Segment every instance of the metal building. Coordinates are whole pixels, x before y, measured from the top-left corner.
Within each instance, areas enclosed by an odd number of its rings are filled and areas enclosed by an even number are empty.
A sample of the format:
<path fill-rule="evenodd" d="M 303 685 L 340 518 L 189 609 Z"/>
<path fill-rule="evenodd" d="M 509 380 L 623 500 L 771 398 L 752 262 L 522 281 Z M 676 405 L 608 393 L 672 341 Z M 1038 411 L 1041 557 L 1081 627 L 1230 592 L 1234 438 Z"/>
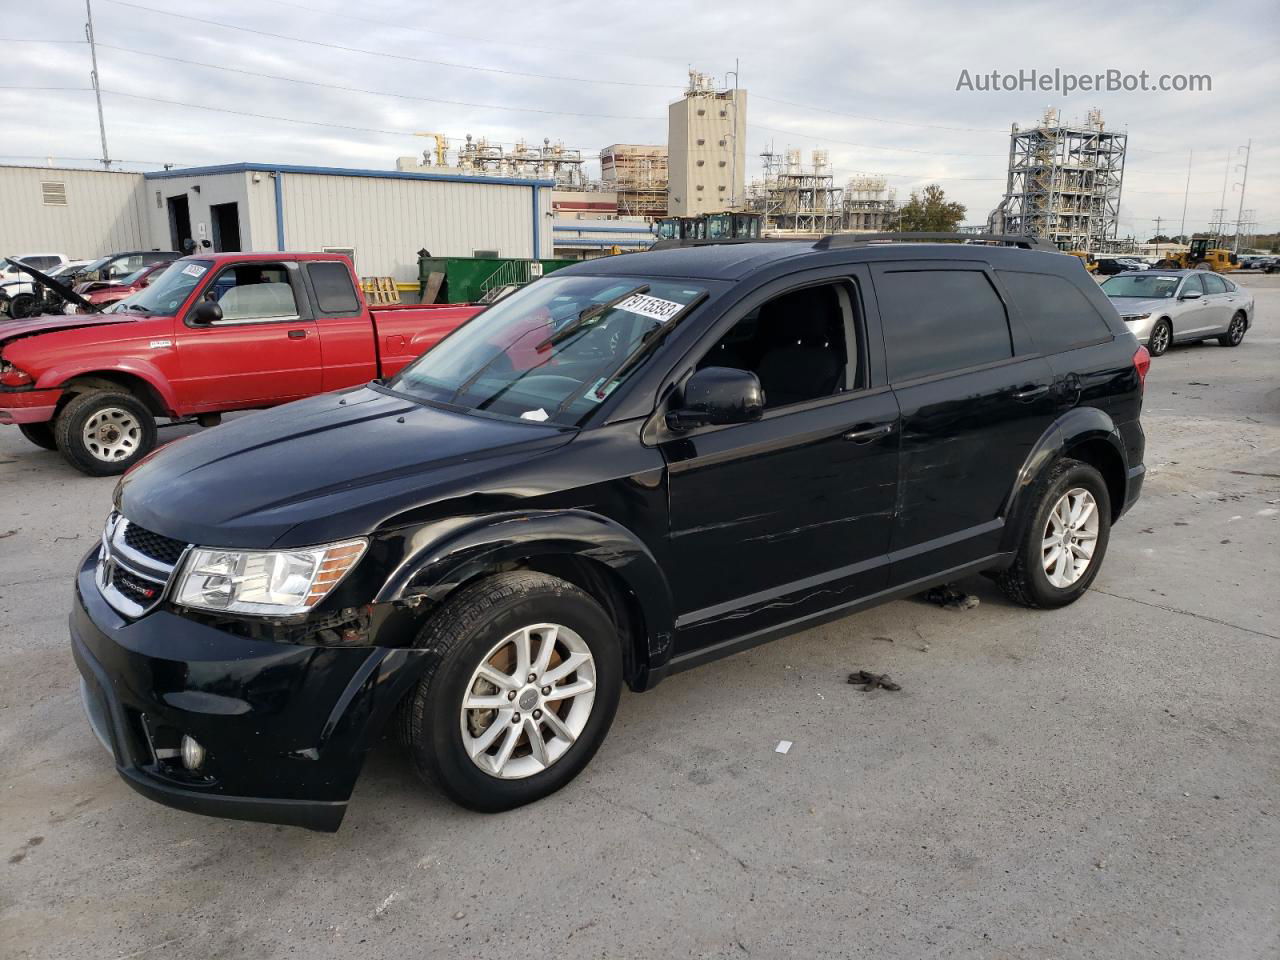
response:
<path fill-rule="evenodd" d="M 1127 138 L 1127 133 L 1106 132 L 1100 111 L 1091 109 L 1084 124 L 1062 124 L 1060 113 L 1048 108 L 1039 127 L 1020 131 L 1017 124 L 1012 125 L 1006 195 L 992 216 L 1001 218 L 1004 232 L 1049 239 L 1065 250 L 1095 250 L 1116 239 Z"/>
<path fill-rule="evenodd" d="M 746 108 L 747 92 L 741 89 L 717 89 L 709 76 L 690 70 L 688 87 L 683 98 L 669 105 L 668 149 L 668 213 L 677 216 L 693 216 L 739 208 L 744 200 Z"/>
<path fill-rule="evenodd" d="M 752 183 L 748 198 L 748 208 L 763 215 L 763 230 L 772 235 L 791 233 L 803 235 L 822 235 L 836 232 L 842 225 L 842 188 L 835 187 L 827 150 L 816 150 L 812 153 L 810 167 L 803 167 L 799 149 L 787 149 L 784 154 L 775 153 L 771 148 L 760 155 L 764 165 L 764 180 Z"/>
<path fill-rule="evenodd" d="M 242 163 L 138 174 L 82 170 L 56 171 L 45 168 L 0 167 L 0 254 L 46 249 L 83 259 L 123 249 L 181 249 L 188 238 L 200 249 L 230 251 L 331 251 L 351 254 L 360 275 L 390 276 L 407 283 L 417 279 L 417 252 L 426 247 L 434 256 L 461 257 L 480 255 L 542 259 L 552 257 L 552 180 L 414 172 Z M 43 183 L 61 183 L 64 203 L 58 203 L 59 187 L 42 187 Z"/>

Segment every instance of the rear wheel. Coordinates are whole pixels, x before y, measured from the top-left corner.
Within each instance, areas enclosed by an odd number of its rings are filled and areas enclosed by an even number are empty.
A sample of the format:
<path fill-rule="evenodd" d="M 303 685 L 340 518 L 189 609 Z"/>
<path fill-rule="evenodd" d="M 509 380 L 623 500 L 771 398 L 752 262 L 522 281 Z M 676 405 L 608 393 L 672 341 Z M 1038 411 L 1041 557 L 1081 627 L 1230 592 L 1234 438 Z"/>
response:
<path fill-rule="evenodd" d="M 19 424 L 20 433 L 30 442 L 46 450 L 52 451 L 57 449 L 53 428 L 50 423 Z"/>
<path fill-rule="evenodd" d="M 1149 337 L 1148 350 L 1152 357 L 1158 357 L 1164 354 L 1172 343 L 1173 335 L 1171 324 L 1167 319 L 1159 319 L 1153 328 Z"/>
<path fill-rule="evenodd" d="M 433 613 L 414 644 L 426 651 L 430 663 L 402 710 L 402 732 L 421 777 L 459 804 L 478 811 L 497 812 L 532 802 L 560 789 L 584 768 L 605 738 L 616 710 L 622 683 L 621 643 L 613 621 L 592 597 L 571 584 L 545 574 L 519 570 L 486 578 L 464 589 Z"/>
<path fill-rule="evenodd" d="M 1219 344 L 1230 347 L 1239 346 L 1245 335 L 1247 323 L 1243 312 L 1237 312 L 1233 318 L 1226 333 L 1218 337 Z"/>
<path fill-rule="evenodd" d="M 157 443 L 157 430 L 155 420 L 144 404 L 132 394 L 122 391 L 95 390 L 77 395 L 63 408 L 54 425 L 54 434 L 58 448 L 68 462 L 90 476 L 105 476 L 121 474 L 148 453 Z"/>
<path fill-rule="evenodd" d="M 1087 590 L 1101 566 L 1109 539 L 1111 511 L 1108 489 L 1100 473 L 1091 465 L 1072 459 L 1062 459 L 1037 484 L 1034 510 L 1024 530 L 1013 565 L 997 577 L 997 581 L 1007 596 L 1015 602 L 1030 607 L 1055 608 L 1072 603 Z"/>

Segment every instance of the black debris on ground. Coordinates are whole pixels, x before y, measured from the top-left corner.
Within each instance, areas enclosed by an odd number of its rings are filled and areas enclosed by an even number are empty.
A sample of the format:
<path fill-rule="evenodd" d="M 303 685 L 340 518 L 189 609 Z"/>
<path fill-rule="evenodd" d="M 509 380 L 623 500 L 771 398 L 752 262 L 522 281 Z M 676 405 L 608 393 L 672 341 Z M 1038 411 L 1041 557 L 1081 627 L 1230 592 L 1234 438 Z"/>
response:
<path fill-rule="evenodd" d="M 880 688 L 891 691 L 897 691 L 901 689 L 900 685 L 892 680 L 888 674 L 877 674 L 862 670 L 849 674 L 847 682 L 852 685 L 858 685 L 862 691 L 867 692 Z"/>
<path fill-rule="evenodd" d="M 931 589 L 924 594 L 924 599 L 928 602 L 952 610 L 965 610 L 975 608 L 980 604 L 980 600 L 977 596 L 958 589 L 954 584 L 945 584 Z"/>

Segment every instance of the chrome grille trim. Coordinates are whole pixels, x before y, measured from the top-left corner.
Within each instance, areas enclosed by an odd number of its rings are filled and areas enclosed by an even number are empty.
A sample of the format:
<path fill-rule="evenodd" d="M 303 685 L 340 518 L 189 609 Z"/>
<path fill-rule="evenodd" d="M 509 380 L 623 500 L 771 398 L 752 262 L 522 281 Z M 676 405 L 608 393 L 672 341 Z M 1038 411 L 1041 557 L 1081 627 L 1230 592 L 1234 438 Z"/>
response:
<path fill-rule="evenodd" d="M 131 619 L 139 618 L 152 610 L 163 600 L 169 589 L 175 573 L 181 566 L 191 546 L 187 545 L 176 563 L 169 565 L 146 555 L 131 547 L 125 541 L 125 534 L 131 523 L 115 511 L 107 519 L 99 551 L 95 578 L 100 593 L 113 609 Z M 117 585 L 122 582 L 127 586 L 156 589 L 154 597 L 144 604 L 128 595 Z"/>

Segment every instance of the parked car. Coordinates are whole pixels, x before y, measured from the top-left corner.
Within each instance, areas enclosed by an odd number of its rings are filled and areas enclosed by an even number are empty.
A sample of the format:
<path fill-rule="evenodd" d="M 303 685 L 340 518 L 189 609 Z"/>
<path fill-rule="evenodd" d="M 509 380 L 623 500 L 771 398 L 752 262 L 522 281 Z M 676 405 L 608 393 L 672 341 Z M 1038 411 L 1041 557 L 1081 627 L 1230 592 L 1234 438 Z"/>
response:
<path fill-rule="evenodd" d="M 157 261 L 117 280 L 84 282 L 74 287 L 77 293 L 92 304 L 104 309 L 122 301 L 147 286 L 165 270 L 172 261 Z M 78 304 L 69 304 L 64 312 L 73 314 L 82 311 Z"/>
<path fill-rule="evenodd" d="M 1140 408 L 1148 355 L 1074 258 L 992 245 L 871 243 L 836 237 L 813 242 L 725 243 L 599 259 L 570 266 L 508 295 L 391 378 L 249 416 L 159 450 L 120 481 L 100 544 L 80 564 L 70 631 L 89 719 L 130 786 L 156 801 L 200 813 L 337 830 L 368 747 L 389 722 L 397 724 L 419 773 L 456 801 L 477 810 L 500 811 L 546 796 L 575 778 L 606 738 L 623 683 L 640 692 L 679 671 L 871 605 L 978 572 L 989 572 L 1017 604 L 1056 609 L 1082 596 L 1102 565 L 1112 525 L 1138 498 L 1144 475 Z"/>
<path fill-rule="evenodd" d="M 1136 259 L 1124 257 L 1108 257 L 1098 256 L 1096 260 L 1096 274 L 1108 276 L 1131 271 L 1143 271 L 1149 269 L 1148 265 Z"/>
<path fill-rule="evenodd" d="M 93 282 L 108 282 L 122 279 L 146 266 L 158 263 L 169 263 L 181 257 L 181 253 L 174 251 L 135 251 L 112 253 L 92 261 L 70 275 L 63 278 L 77 284 Z"/>
<path fill-rule="evenodd" d="M 346 258 L 328 254 L 233 254 L 186 257 L 171 264 L 148 286 L 108 313 L 49 277 L 42 278 L 87 314 L 42 316 L 0 324 L 0 424 L 17 424 L 28 440 L 48 449 L 59 449 L 70 463 L 90 475 L 119 474 L 141 460 L 156 444 L 158 418 L 197 419 L 204 425 L 216 423 L 222 412 L 265 407 L 391 375 L 478 311 L 477 307 L 421 305 L 367 306 Z"/>
<path fill-rule="evenodd" d="M 1201 341 L 1215 337 L 1223 346 L 1239 346 L 1252 323 L 1254 304 L 1253 295 L 1230 279 L 1209 271 L 1193 270 L 1153 270 L 1146 273 L 1114 276 L 1103 282 L 1100 288 L 1114 303 L 1122 318 L 1140 342 L 1144 342 L 1153 358 L 1163 355 L 1173 343 Z"/>
<path fill-rule="evenodd" d="M 18 264 L 25 264 L 45 272 L 64 270 L 69 262 L 65 254 L 46 253 L 42 254 L 23 254 L 0 260 L 0 319 L 6 317 L 23 318 L 37 311 L 31 278 Z"/>

